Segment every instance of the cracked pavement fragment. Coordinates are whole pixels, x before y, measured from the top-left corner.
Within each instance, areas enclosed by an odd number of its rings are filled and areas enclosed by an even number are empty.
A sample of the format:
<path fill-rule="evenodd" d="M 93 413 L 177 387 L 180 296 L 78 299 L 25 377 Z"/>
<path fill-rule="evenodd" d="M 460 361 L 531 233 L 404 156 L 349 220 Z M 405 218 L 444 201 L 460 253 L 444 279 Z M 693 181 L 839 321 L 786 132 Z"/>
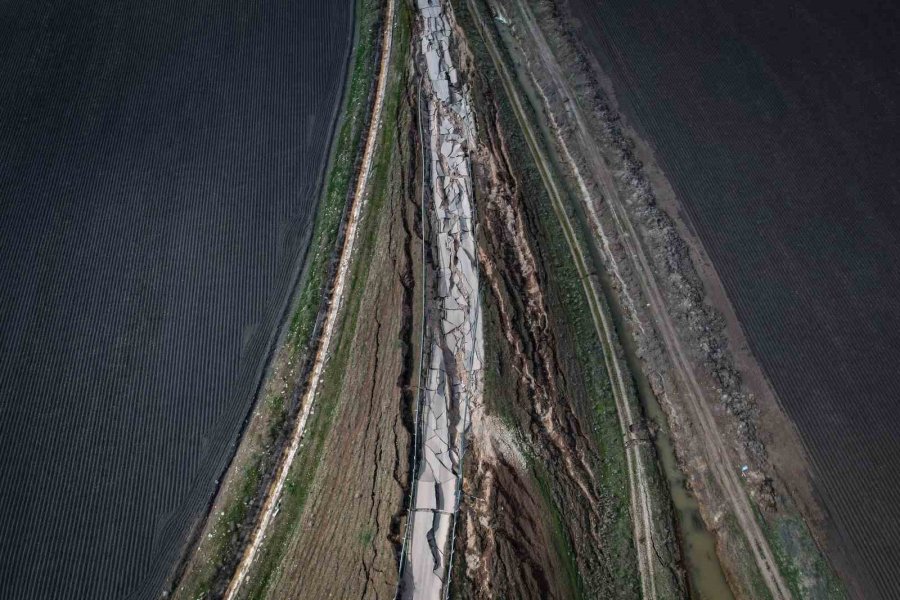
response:
<path fill-rule="evenodd" d="M 432 330 L 429 364 L 420 416 L 422 444 L 416 470 L 414 505 L 411 514 L 408 552 L 401 589 L 403 598 L 438 599 L 445 597 L 452 553 L 453 535 L 462 477 L 461 464 L 470 406 L 482 401 L 482 326 L 475 244 L 473 196 L 468 151 L 475 144 L 475 128 L 467 87 L 462 84 L 450 56 L 451 29 L 449 18 L 440 0 L 417 0 L 420 26 L 420 48 L 427 74 L 421 84 L 427 103 L 427 151 L 430 159 L 431 191 L 429 210 L 432 226 L 439 321 L 426 325 Z"/>

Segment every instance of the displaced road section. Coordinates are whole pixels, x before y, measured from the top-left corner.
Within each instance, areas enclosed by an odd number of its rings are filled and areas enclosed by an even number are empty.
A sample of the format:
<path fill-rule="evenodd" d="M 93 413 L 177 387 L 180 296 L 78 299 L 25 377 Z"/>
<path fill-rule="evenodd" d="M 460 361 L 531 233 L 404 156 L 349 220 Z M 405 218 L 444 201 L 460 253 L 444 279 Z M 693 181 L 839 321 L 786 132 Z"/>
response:
<path fill-rule="evenodd" d="M 428 366 L 417 425 L 417 441 L 413 488 L 399 597 L 434 600 L 446 597 L 462 475 L 461 467 L 470 406 L 481 399 L 483 343 L 474 229 L 474 209 L 468 149 L 474 144 L 474 125 L 467 89 L 460 81 L 450 55 L 451 28 L 440 1 L 418 0 L 420 44 L 427 76 L 421 85 L 427 102 L 426 143 L 422 143 L 430 161 L 430 189 L 425 198 L 431 222 L 435 280 L 432 320 L 425 325 L 429 330 Z"/>
<path fill-rule="evenodd" d="M 310 373 L 308 387 L 301 401 L 301 413 L 298 418 L 287 449 L 277 468 L 273 482 L 267 493 L 258 521 L 225 593 L 226 600 L 232 600 L 238 596 L 242 585 L 265 538 L 266 532 L 275 514 L 292 462 L 298 451 L 313 405 L 327 358 L 331 340 L 334 335 L 353 256 L 353 250 L 382 118 L 382 111 L 391 53 L 395 0 L 388 0 L 384 17 L 382 51 L 377 76 L 376 91 L 369 128 L 366 134 L 363 156 L 347 218 L 344 242 L 340 252 L 338 267 L 328 303 L 321 337 Z"/>

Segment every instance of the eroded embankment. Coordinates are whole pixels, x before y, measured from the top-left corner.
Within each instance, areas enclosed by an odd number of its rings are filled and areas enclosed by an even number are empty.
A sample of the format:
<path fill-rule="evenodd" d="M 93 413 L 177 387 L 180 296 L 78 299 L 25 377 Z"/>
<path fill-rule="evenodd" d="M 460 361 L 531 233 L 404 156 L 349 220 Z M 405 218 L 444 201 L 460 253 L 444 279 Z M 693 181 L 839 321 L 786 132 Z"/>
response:
<path fill-rule="evenodd" d="M 572 199 L 571 207 L 591 234 L 588 245 L 613 277 L 613 284 L 628 322 L 624 333 L 635 338 L 641 363 L 668 416 L 679 453 L 708 525 L 715 530 L 731 585 L 743 596 L 827 595 L 834 590 L 827 570 L 801 527 L 790 527 L 792 538 L 772 537 L 772 531 L 798 519 L 793 498 L 809 503 L 804 470 L 794 460 L 774 464 L 767 446 L 775 438 L 785 448 L 801 449 L 776 406 L 763 404 L 748 390 L 727 347 L 721 317 L 710 305 L 702 281 L 693 266 L 691 252 L 676 224 L 656 203 L 655 186 L 664 186 L 661 173 L 654 171 L 652 184 L 642 161 L 648 159 L 625 133 L 597 78 L 583 59 L 552 3 L 513 0 L 483 3 L 491 16 L 483 20 L 513 60 L 508 61 L 530 106 L 530 120 L 545 139 Z M 796 557 L 787 558 L 783 544 L 803 549 Z M 797 477 L 786 482 L 775 474 L 780 469 Z"/>
<path fill-rule="evenodd" d="M 559 222 L 504 98 L 494 96 L 495 72 L 483 63 L 484 48 L 457 29 L 461 74 L 472 82 L 480 143 L 472 157 L 479 211 L 479 259 L 484 277 L 486 356 L 485 404 L 472 409 L 472 435 L 457 548 L 466 559 L 453 570 L 462 581 L 454 588 L 460 595 L 478 597 L 679 596 L 683 591 L 668 506 L 645 431 L 637 409 L 630 380 L 621 378 L 622 369 L 614 334 L 599 341 L 591 315 L 605 307 L 590 308 Z M 454 6 L 455 14 L 470 18 L 464 7 Z M 473 42 L 478 65 L 468 47 Z M 475 32 L 469 19 L 465 33 Z M 611 387 L 614 370 L 618 388 Z"/>

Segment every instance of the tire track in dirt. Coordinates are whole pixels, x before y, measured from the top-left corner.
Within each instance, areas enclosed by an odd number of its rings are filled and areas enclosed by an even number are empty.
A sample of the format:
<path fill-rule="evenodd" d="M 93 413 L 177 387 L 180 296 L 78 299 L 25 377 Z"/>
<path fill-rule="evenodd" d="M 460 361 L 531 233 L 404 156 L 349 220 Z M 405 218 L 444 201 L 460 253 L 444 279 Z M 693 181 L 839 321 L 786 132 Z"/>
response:
<path fill-rule="evenodd" d="M 229 584 L 224 597 L 228 600 L 236 598 L 251 566 L 265 538 L 265 534 L 272 520 L 293 460 L 299 448 L 328 356 L 329 345 L 336 329 L 337 318 L 340 310 L 353 256 L 353 250 L 361 211 L 365 201 L 365 193 L 382 118 L 382 110 L 392 47 L 395 0 L 388 0 L 385 13 L 382 41 L 382 51 L 377 77 L 377 84 L 370 125 L 367 132 L 364 153 L 354 192 L 347 222 L 345 239 L 340 254 L 337 272 L 329 301 L 322 334 L 309 377 L 309 385 L 302 401 L 302 411 L 291 437 L 291 441 L 282 461 L 277 468 L 275 479 L 266 496 L 257 525 Z"/>
<path fill-rule="evenodd" d="M 624 210 L 624 203 L 618 194 L 610 172 L 601 162 L 600 155 L 585 152 L 611 209 L 611 213 L 622 236 L 620 242 L 627 254 L 650 305 L 651 312 L 665 342 L 666 349 L 683 381 L 687 384 L 689 401 L 704 433 L 704 441 L 710 457 L 709 463 L 718 483 L 729 499 L 742 530 L 746 535 L 761 575 L 774 598 L 779 599 L 792 597 L 779 571 L 770 547 L 756 520 L 748 499 L 734 471 L 728 468 L 730 462 L 725 444 L 709 408 L 703 400 L 703 392 L 679 339 L 637 233 Z M 552 75 L 558 91 L 568 99 L 567 105 L 575 120 L 578 139 L 584 148 L 590 148 L 592 139 L 577 100 L 553 55 L 532 19 L 528 23 L 529 31 L 540 49 L 544 65 Z M 542 95 L 550 121 L 566 160 L 578 180 L 583 183 L 583 177 L 568 148 L 568 144 L 553 116 L 552 110 L 536 81 L 535 86 Z M 593 213 L 593 201 L 582 184 L 583 201 Z M 518 3 L 527 20 L 530 13 L 520 0 Z M 611 264 L 615 264 L 615 257 L 610 254 L 606 257 Z"/>

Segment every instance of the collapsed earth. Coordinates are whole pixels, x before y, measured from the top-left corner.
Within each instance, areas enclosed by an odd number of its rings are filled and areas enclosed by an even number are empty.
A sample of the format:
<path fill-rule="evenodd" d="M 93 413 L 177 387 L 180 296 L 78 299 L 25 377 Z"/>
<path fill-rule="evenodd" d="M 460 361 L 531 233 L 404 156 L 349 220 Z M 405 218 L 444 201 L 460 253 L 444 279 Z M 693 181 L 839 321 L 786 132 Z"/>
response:
<path fill-rule="evenodd" d="M 786 599 L 892 598 L 900 591 L 898 512 L 887 471 L 900 449 L 884 428 L 900 416 L 885 390 L 895 369 L 900 306 L 872 282 L 899 283 L 888 264 L 900 248 L 897 175 L 873 174 L 860 188 L 855 134 L 890 153 L 897 145 L 868 132 L 867 96 L 900 86 L 877 58 L 895 50 L 880 27 L 834 73 L 865 72 L 873 83 L 819 105 L 835 74 L 816 69 L 828 43 L 853 45 L 864 20 L 829 5 L 779 7 L 574 0 L 344 0 L 330 3 L 126 4 L 103 8 L 85 2 L 3 7 L 7 49 L 0 66 L 14 76 L 0 93 L 2 341 L 0 444 L 4 477 L 0 592 L 14 598 L 387 598 L 418 600 L 513 598 Z M 846 375 L 869 352 L 879 353 L 865 391 L 841 401 Z M 808 294 L 841 293 L 863 323 L 850 333 L 835 307 Z M 821 202 L 826 191 L 848 207 L 846 230 L 828 223 Z M 820 143 L 847 167 L 846 181 L 826 178 L 824 158 L 807 156 Z M 762 34 L 772 24 L 807 40 L 809 51 Z M 817 255 L 814 238 L 843 243 L 847 253 Z M 896 106 L 887 101 L 875 113 L 896 125 Z M 890 22 L 889 11 L 875 5 L 858 9 Z M 844 109 L 845 126 L 822 115 Z"/>

